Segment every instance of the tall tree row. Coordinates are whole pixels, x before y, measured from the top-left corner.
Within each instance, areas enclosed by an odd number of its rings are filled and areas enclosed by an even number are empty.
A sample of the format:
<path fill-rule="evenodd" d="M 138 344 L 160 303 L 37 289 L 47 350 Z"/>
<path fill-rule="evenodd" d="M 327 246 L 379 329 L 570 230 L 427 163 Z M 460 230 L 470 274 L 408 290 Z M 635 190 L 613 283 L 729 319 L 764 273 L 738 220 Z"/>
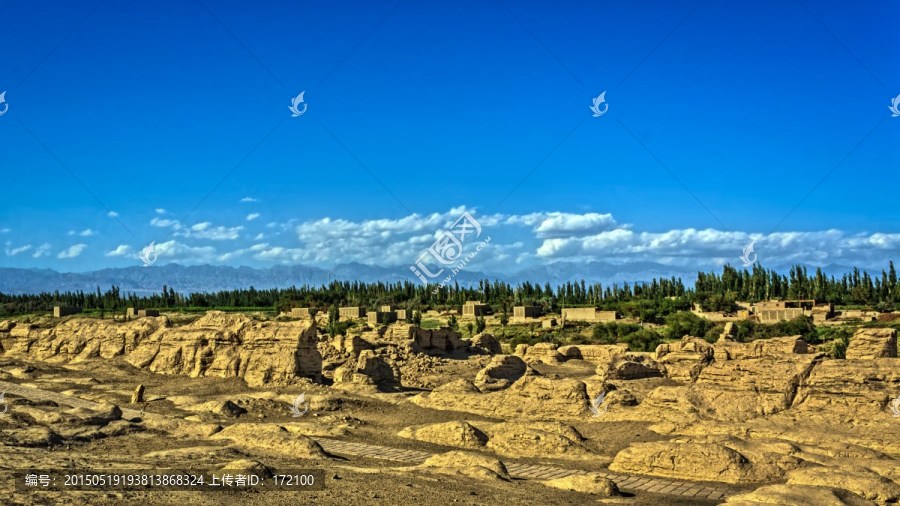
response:
<path fill-rule="evenodd" d="M 699 272 L 691 289 L 678 278 L 662 278 L 640 283 L 607 284 L 570 281 L 557 286 L 528 282 L 512 285 L 506 282 L 483 280 L 472 286 L 463 287 L 456 283 L 435 293 L 431 287 L 408 281 L 365 283 L 357 281 L 333 281 L 326 285 L 268 289 L 249 288 L 208 293 L 182 293 L 163 285 L 159 294 L 140 296 L 130 293 L 122 293 L 119 287 L 113 286 L 106 290 L 74 291 L 18 295 L 0 293 L 0 316 L 50 310 L 56 305 L 77 306 L 85 309 L 118 312 L 127 307 L 168 309 L 185 308 L 268 308 L 283 310 L 293 307 L 365 306 L 370 308 L 390 304 L 413 310 L 433 308 L 457 307 L 469 300 L 481 300 L 500 310 L 509 310 L 513 305 L 536 304 L 555 311 L 562 307 L 595 306 L 613 309 L 628 307 L 632 314 L 641 314 L 664 308 L 668 311 L 682 308 L 687 303 L 696 302 L 711 310 L 728 309 L 736 301 L 755 301 L 771 299 L 808 299 L 846 305 L 863 305 L 888 310 L 900 299 L 900 287 L 894 265 L 891 261 L 887 269 L 875 276 L 856 268 L 840 277 L 827 276 L 819 269 L 812 273 L 802 266 L 792 267 L 786 275 L 756 266 L 742 270 L 726 265 L 720 274 Z"/>

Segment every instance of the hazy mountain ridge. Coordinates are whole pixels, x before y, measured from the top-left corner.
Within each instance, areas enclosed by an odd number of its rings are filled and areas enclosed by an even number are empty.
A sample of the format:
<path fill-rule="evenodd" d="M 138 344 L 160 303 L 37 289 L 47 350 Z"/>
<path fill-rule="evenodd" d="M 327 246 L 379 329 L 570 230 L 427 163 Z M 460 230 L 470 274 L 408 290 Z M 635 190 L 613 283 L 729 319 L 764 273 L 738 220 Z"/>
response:
<path fill-rule="evenodd" d="M 138 294 L 159 293 L 164 285 L 181 293 L 206 292 L 254 287 L 260 289 L 326 284 L 333 280 L 371 282 L 419 281 L 407 267 L 383 267 L 355 263 L 341 264 L 329 269 L 300 265 L 282 265 L 261 269 L 243 266 L 237 267 L 204 265 L 186 266 L 172 263 L 160 266 L 113 268 L 77 273 L 40 269 L 0 268 L 0 293 L 20 294 L 61 291 L 93 291 L 99 286 L 103 291 L 116 284 L 123 293 L 132 292 Z M 638 262 L 620 265 L 601 262 L 578 263 L 558 262 L 506 275 L 464 270 L 451 281 L 467 287 L 483 279 L 497 279 L 512 283 L 529 282 L 554 285 L 571 281 L 599 282 L 604 284 L 648 281 L 654 278 L 675 276 L 681 278 L 687 286 L 692 286 L 699 269 L 680 268 L 651 262 Z M 826 274 L 838 276 L 851 271 L 851 267 L 830 265 L 822 268 Z M 785 272 L 789 266 L 775 268 Z M 811 271 L 815 266 L 807 266 Z"/>

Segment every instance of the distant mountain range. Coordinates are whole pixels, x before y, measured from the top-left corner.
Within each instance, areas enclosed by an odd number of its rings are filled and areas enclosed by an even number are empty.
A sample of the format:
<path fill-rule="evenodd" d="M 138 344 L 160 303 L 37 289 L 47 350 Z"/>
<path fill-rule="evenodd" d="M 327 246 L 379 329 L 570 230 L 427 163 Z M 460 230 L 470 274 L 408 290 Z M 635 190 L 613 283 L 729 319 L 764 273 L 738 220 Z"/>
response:
<path fill-rule="evenodd" d="M 161 292 L 163 285 L 182 293 L 207 292 L 254 287 L 260 289 L 326 284 L 333 280 L 371 282 L 419 281 L 407 267 L 382 267 L 349 262 L 330 269 L 298 265 L 265 268 L 214 266 L 210 265 L 186 266 L 175 264 L 147 267 L 112 268 L 78 273 L 68 273 L 45 269 L 0 268 L 0 293 L 21 294 L 60 291 L 93 291 L 99 286 L 104 291 L 114 284 L 124 293 L 132 292 L 139 295 Z M 570 281 L 600 282 L 604 284 L 648 281 L 654 278 L 675 276 L 682 279 L 687 287 L 693 285 L 698 269 L 675 268 L 671 266 L 652 262 L 636 262 L 620 265 L 601 262 L 578 263 L 558 262 L 504 275 L 465 270 L 460 272 L 454 280 L 462 286 L 470 286 L 483 279 L 500 280 L 515 284 L 525 281 L 543 284 L 549 282 L 552 286 Z M 823 268 L 826 274 L 838 276 L 851 271 L 851 267 L 831 265 Z M 789 266 L 784 266 L 775 270 L 787 270 Z"/>

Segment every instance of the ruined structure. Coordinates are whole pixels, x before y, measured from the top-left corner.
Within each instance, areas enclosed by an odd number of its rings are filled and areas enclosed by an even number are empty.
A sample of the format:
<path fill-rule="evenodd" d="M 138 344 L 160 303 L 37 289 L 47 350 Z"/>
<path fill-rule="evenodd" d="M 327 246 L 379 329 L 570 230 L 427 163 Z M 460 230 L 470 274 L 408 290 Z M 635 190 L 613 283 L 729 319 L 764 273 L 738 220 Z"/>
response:
<path fill-rule="evenodd" d="M 602 322 L 611 322 L 616 320 L 616 311 L 602 311 L 593 307 L 589 307 L 585 308 L 562 308 L 562 317 L 564 321 Z"/>
<path fill-rule="evenodd" d="M 539 318 L 542 314 L 542 308 L 539 306 L 514 306 L 514 318 L 519 319 L 534 318 Z"/>
<path fill-rule="evenodd" d="M 306 307 L 308 308 L 291 308 L 290 316 L 294 318 L 309 318 L 316 315 L 316 308 L 312 308 Z"/>
<path fill-rule="evenodd" d="M 814 300 L 775 300 L 756 303 L 755 313 L 760 323 L 774 323 L 791 320 L 799 316 L 812 316 L 815 304 Z"/>
<path fill-rule="evenodd" d="M 367 320 L 370 325 L 383 325 L 392 323 L 397 320 L 397 315 L 395 311 L 377 311 L 375 312 L 370 312 L 367 316 L 368 320 Z"/>
<path fill-rule="evenodd" d="M 80 307 L 59 306 L 55 306 L 53 310 L 53 316 L 57 318 L 80 313 L 83 311 Z"/>
<path fill-rule="evenodd" d="M 132 365 L 155 373 L 204 377 L 238 378 L 253 386 L 288 382 L 300 377 L 321 378 L 322 359 L 317 347 L 317 336 L 315 321 L 259 322 L 244 315 L 210 311 L 193 323 L 173 327 L 166 317 L 146 317 L 123 323 L 89 318 L 73 318 L 48 329 L 35 328 L 29 325 L 16 325 L 7 333 L 0 333 L 0 349 L 8 353 L 28 355 L 36 359 L 66 362 L 98 358 L 122 357 Z"/>
<path fill-rule="evenodd" d="M 484 316 L 490 313 L 490 306 L 479 301 L 467 301 L 462 308 L 462 317 L 475 317 Z"/>
<path fill-rule="evenodd" d="M 350 307 L 339 307 L 339 317 L 342 319 L 354 319 L 361 318 L 366 316 L 366 312 L 365 308 L 357 306 Z"/>
<path fill-rule="evenodd" d="M 834 317 L 834 305 L 831 303 L 824 303 L 822 304 L 816 304 L 812 309 L 812 315 L 814 323 L 821 324 Z"/>

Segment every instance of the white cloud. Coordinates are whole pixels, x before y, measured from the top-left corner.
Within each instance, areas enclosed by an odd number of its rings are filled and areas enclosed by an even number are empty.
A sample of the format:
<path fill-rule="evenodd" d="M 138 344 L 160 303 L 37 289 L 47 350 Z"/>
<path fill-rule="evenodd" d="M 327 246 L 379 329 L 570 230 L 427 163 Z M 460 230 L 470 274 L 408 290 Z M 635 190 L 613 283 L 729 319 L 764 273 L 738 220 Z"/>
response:
<path fill-rule="evenodd" d="M 72 236 L 77 235 L 83 237 L 89 237 L 93 236 L 97 234 L 96 232 L 89 228 L 81 231 L 70 230 L 68 233 L 69 236 Z"/>
<path fill-rule="evenodd" d="M 87 244 L 80 243 L 71 246 L 68 248 L 59 252 L 56 258 L 63 259 L 68 259 L 77 257 L 87 248 Z"/>
<path fill-rule="evenodd" d="M 5 234 L 10 232 L 12 230 L 9 228 L 2 228 L 1 230 L 0 228 L 0 233 L 4 233 Z"/>
<path fill-rule="evenodd" d="M 620 262 L 652 261 L 666 264 L 708 266 L 725 263 L 740 265 L 739 257 L 744 247 L 752 241 L 759 261 L 766 266 L 800 263 L 823 265 L 830 263 L 842 263 L 866 265 L 876 265 L 885 263 L 900 253 L 900 234 L 876 233 L 849 233 L 837 230 L 802 232 L 778 232 L 767 234 L 709 229 L 700 230 L 688 228 L 657 232 L 641 232 L 625 229 L 616 229 L 582 237 L 549 238 L 544 240 L 536 250 L 536 256 L 546 260 L 600 260 Z"/>
<path fill-rule="evenodd" d="M 108 217 L 115 218 L 119 216 L 119 213 L 115 211 L 109 211 L 107 214 Z"/>
<path fill-rule="evenodd" d="M 256 252 L 262 251 L 267 248 L 268 248 L 268 244 L 255 244 L 248 248 L 244 249 L 238 249 L 234 251 L 224 253 L 218 256 L 217 259 L 222 262 L 226 262 L 233 259 L 243 256 L 247 251 Z"/>
<path fill-rule="evenodd" d="M 167 259 L 184 264 L 200 264 L 212 262 L 217 257 L 217 252 L 215 248 L 211 246 L 207 246 L 197 247 L 178 242 L 174 240 L 161 243 L 155 243 L 154 250 L 159 259 Z"/>
<path fill-rule="evenodd" d="M 32 249 L 32 244 L 27 244 L 16 248 L 6 248 L 5 252 L 7 256 L 15 256 L 21 253 L 27 252 Z"/>
<path fill-rule="evenodd" d="M 599 232 L 615 227 L 616 223 L 611 214 L 600 214 L 596 213 L 578 214 L 553 212 L 546 214 L 534 229 L 537 237 L 556 237 Z"/>
<path fill-rule="evenodd" d="M 247 251 L 243 249 L 239 249 L 234 251 L 225 253 L 218 256 L 217 260 L 221 262 L 227 262 L 231 260 L 240 257 Z"/>
<path fill-rule="evenodd" d="M 234 240 L 240 238 L 240 231 L 243 230 L 243 226 L 228 227 L 222 226 L 217 226 L 213 227 L 211 222 L 202 222 L 193 225 L 189 228 L 176 233 L 175 235 L 179 237 L 214 240 Z"/>
<path fill-rule="evenodd" d="M 840 263 L 878 265 L 900 253 L 900 234 L 880 233 L 849 233 L 840 231 L 761 233 L 687 228 L 656 232 L 635 230 L 633 225 L 619 224 L 612 215 L 593 212 L 576 213 L 552 211 L 515 215 L 480 215 L 470 210 L 482 226 L 482 240 L 491 235 L 490 254 L 480 254 L 472 263 L 472 268 L 506 272 L 556 261 L 597 261 L 615 263 L 651 262 L 707 268 L 728 262 L 739 266 L 742 249 L 752 240 L 757 240 L 756 251 L 764 265 L 780 265 L 800 262 L 812 264 Z M 464 209 L 460 207 L 442 213 L 416 214 L 394 218 L 359 220 L 327 217 L 300 222 L 294 228 L 299 244 L 276 244 L 271 234 L 267 243 L 251 249 L 255 259 L 263 261 L 327 264 L 354 262 L 391 266 L 410 265 Z M 284 229 L 285 223 L 272 222 L 267 227 L 277 230 Z"/>
<path fill-rule="evenodd" d="M 176 230 L 180 229 L 181 225 L 179 221 L 174 219 L 168 219 L 155 217 L 151 219 L 150 224 L 152 226 L 162 228 L 172 228 Z"/>
<path fill-rule="evenodd" d="M 130 245 L 119 245 L 113 250 L 105 252 L 105 256 L 110 257 L 116 257 L 125 256 L 129 254 L 133 251 Z"/>
<path fill-rule="evenodd" d="M 51 248 L 51 243 L 44 243 L 37 247 L 32 255 L 33 258 L 40 258 L 48 255 Z"/>
<path fill-rule="evenodd" d="M 258 199 L 252 197 L 246 196 L 248 197 L 244 197 L 239 201 L 242 203 L 247 203 L 258 202 Z"/>
<path fill-rule="evenodd" d="M 305 251 L 299 248 L 287 248 L 278 246 L 260 250 L 254 257 L 259 260 L 286 262 L 297 262 L 307 260 L 309 259 Z"/>
<path fill-rule="evenodd" d="M 609 213 L 548 211 L 519 214 L 480 214 L 468 208 L 482 226 L 481 240 L 492 237 L 487 251 L 482 251 L 466 269 L 500 273 L 514 272 L 559 261 L 578 262 L 599 261 L 617 265 L 647 262 L 698 269 L 716 268 L 727 262 L 739 267 L 741 250 L 753 239 L 759 261 L 766 267 L 784 266 L 791 263 L 877 266 L 900 256 L 900 233 L 880 232 L 849 232 L 837 230 L 763 233 L 687 228 L 657 231 L 641 230 L 633 225 L 619 223 Z M 364 219 L 329 217 L 268 223 L 266 234 L 244 235 L 244 226 L 224 226 L 205 221 L 189 225 L 159 215 L 150 221 L 151 226 L 170 229 L 179 240 L 237 241 L 234 247 L 218 251 L 213 247 L 170 241 L 156 245 L 160 258 L 186 263 L 234 262 L 241 258 L 266 263 L 299 263 L 324 265 L 353 262 L 385 266 L 408 266 L 449 227 L 466 208 L 459 207 L 442 212 Z M 14 248 L 7 242 L 6 255 L 31 253 L 36 258 L 46 255 L 50 248 L 49 244 L 34 248 L 27 245 Z M 134 256 L 138 251 L 124 244 L 104 253 L 107 257 Z M 76 245 L 58 254 L 60 259 L 78 256 L 86 246 Z M 466 253 L 475 247 L 471 235 L 464 246 Z M 250 213 L 244 217 L 249 221 L 259 219 L 260 213 Z"/>
<path fill-rule="evenodd" d="M 167 210 L 163 208 L 156 208 L 155 211 L 155 213 L 160 214 L 166 214 L 167 212 Z"/>
<path fill-rule="evenodd" d="M 295 224 L 296 220 L 284 222 L 270 222 L 266 226 L 277 233 L 267 236 L 259 233 L 255 239 L 274 238 L 281 231 L 293 229 L 300 242 L 286 245 L 259 243 L 250 248 L 254 258 L 261 261 L 318 263 L 322 264 L 352 262 L 385 265 L 408 265 L 413 262 L 423 249 L 433 242 L 438 234 L 456 220 L 465 208 L 459 207 L 446 212 L 423 215 L 415 214 L 401 217 L 355 221 L 325 217 Z"/>

